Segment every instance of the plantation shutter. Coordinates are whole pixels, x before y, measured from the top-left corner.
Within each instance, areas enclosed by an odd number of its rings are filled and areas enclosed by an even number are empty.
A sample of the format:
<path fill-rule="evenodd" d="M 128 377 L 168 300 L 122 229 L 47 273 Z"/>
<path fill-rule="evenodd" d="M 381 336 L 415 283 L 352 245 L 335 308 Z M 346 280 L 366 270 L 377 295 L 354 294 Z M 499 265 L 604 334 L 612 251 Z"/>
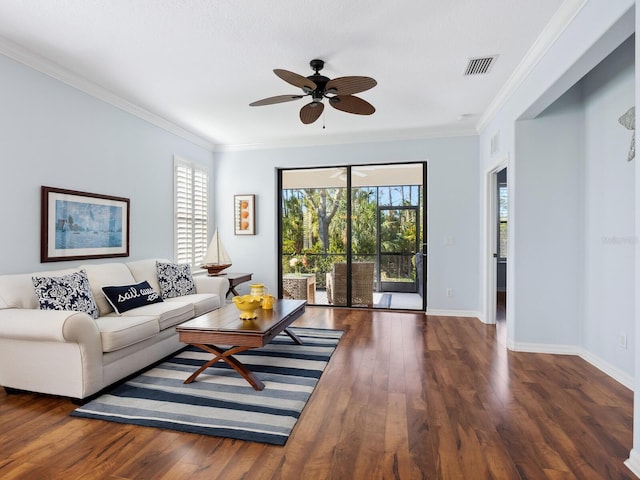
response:
<path fill-rule="evenodd" d="M 176 157 L 174 167 L 174 184 L 175 198 L 174 202 L 175 214 L 175 260 L 179 263 L 189 263 L 193 270 L 198 269 L 208 247 L 208 173 L 207 168 Z"/>

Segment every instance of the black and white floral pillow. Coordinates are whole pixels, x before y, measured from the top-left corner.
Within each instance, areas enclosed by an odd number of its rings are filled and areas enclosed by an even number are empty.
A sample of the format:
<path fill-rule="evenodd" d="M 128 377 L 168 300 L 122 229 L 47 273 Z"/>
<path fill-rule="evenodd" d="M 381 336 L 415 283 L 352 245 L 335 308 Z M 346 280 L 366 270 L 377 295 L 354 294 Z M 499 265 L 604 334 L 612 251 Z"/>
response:
<path fill-rule="evenodd" d="M 190 265 L 186 264 L 180 264 L 156 262 L 156 266 L 162 298 L 172 298 L 196 293 L 195 285 L 191 274 Z"/>
<path fill-rule="evenodd" d="M 95 319 L 98 319 L 98 309 L 90 288 L 88 279 L 85 270 L 80 270 L 79 272 L 59 277 L 32 277 L 36 295 L 38 299 L 40 310 L 64 310 L 85 312 Z"/>

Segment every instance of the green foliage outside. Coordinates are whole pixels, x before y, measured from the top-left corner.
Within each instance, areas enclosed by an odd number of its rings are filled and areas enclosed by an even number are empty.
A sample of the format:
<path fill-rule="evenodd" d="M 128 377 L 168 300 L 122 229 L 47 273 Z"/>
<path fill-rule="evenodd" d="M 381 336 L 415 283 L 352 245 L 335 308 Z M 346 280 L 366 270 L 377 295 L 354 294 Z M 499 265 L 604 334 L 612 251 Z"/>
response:
<path fill-rule="evenodd" d="M 282 229 L 283 273 L 315 273 L 318 286 L 325 286 L 325 273 L 331 270 L 333 263 L 346 260 L 347 222 L 347 201 L 344 188 L 328 188 L 324 189 L 292 189 L 283 191 L 282 208 L 283 212 Z M 421 190 L 417 194 L 417 187 L 367 187 L 352 190 L 352 252 L 354 261 L 376 261 L 378 247 L 377 222 L 378 209 L 382 201 L 388 204 L 397 204 L 381 210 L 380 258 L 378 264 L 383 279 L 394 278 L 410 281 L 416 275 L 410 260 L 416 250 L 417 220 L 415 210 L 400 208 L 420 204 Z M 385 252 L 404 255 L 384 255 Z"/>

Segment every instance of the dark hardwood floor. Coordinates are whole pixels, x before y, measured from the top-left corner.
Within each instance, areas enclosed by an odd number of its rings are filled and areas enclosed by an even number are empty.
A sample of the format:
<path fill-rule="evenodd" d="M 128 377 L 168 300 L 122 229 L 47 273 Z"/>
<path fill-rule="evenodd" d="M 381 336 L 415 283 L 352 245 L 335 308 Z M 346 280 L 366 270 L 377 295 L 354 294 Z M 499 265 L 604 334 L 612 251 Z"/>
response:
<path fill-rule="evenodd" d="M 295 325 L 342 329 L 346 332 L 286 445 L 281 447 L 70 417 L 75 405 L 66 399 L 30 394 L 6 395 L 0 387 L 0 478 L 6 479 L 306 479 L 579 479 L 635 479 L 623 464 L 632 446 L 632 392 L 578 357 L 508 352 L 499 329 L 470 318 L 424 316 L 420 314 L 311 308 Z"/>

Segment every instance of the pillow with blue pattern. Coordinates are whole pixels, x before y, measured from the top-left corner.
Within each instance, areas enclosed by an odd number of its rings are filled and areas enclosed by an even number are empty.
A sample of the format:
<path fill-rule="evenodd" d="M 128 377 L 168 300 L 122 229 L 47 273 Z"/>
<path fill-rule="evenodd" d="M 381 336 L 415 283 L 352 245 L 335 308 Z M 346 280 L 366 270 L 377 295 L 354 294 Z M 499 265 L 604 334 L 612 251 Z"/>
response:
<path fill-rule="evenodd" d="M 161 293 L 163 299 L 172 298 L 196 293 L 195 285 L 192 276 L 189 264 L 183 264 L 165 263 L 156 261 L 156 266 Z"/>
<path fill-rule="evenodd" d="M 97 305 L 91 291 L 85 269 L 77 272 L 59 277 L 32 277 L 36 295 L 38 299 L 39 306 L 41 310 L 64 310 L 85 312 L 95 319 L 99 316 Z"/>
<path fill-rule="evenodd" d="M 103 286 L 102 290 L 105 296 L 118 315 L 138 307 L 155 303 L 164 302 L 157 291 L 153 289 L 147 281 L 132 285 L 112 286 Z"/>

